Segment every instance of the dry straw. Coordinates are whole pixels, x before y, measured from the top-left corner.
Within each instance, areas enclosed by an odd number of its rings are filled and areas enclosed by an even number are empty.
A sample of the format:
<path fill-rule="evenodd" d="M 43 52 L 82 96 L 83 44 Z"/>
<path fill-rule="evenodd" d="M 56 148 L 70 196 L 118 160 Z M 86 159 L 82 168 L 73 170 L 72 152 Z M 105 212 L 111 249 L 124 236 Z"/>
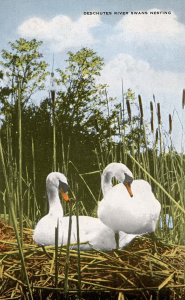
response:
<path fill-rule="evenodd" d="M 146 235 L 137 238 L 128 246 L 122 250 L 108 252 L 94 251 L 80 252 L 81 274 L 81 294 L 83 299 L 83 293 L 91 292 L 96 292 L 96 298 L 100 295 L 99 293 L 104 291 L 121 293 L 125 296 L 133 294 L 144 299 L 151 299 L 153 292 L 158 292 L 161 296 L 167 292 L 172 296 L 180 295 L 182 297 L 185 290 L 184 271 L 184 265 L 185 247 L 181 246 L 173 246 L 166 245 L 156 239 L 151 235 Z M 42 295 L 56 295 L 60 296 L 67 292 L 67 295 L 73 295 L 73 293 L 79 293 L 79 286 L 77 262 L 78 258 L 78 251 L 70 250 L 68 258 L 68 270 L 67 274 L 65 273 L 66 257 L 66 248 L 64 245 L 57 253 L 55 247 L 47 246 L 44 251 L 39 247 L 33 244 L 31 240 L 32 231 L 28 229 L 24 229 L 24 242 L 23 251 L 33 294 L 42 298 Z M 9 241 L 5 240 L 0 241 L 1 250 L 0 257 L 2 265 L 1 272 L 1 279 L 4 283 L 4 288 L 0 290 L 0 299 L 21 299 L 26 284 L 21 279 L 21 271 L 15 237 L 12 230 L 12 235 L 9 236 Z M 57 280 L 56 277 L 56 270 L 52 256 L 57 260 Z M 1 222 L 1 230 L 7 230 Z M 63 286 L 67 283 L 67 287 Z"/>

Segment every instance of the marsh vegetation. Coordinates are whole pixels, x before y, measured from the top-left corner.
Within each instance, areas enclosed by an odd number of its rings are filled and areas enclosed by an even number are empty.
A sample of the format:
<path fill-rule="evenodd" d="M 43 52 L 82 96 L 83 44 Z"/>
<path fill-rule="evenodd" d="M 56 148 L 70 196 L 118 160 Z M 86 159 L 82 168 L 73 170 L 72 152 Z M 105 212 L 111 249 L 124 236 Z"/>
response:
<path fill-rule="evenodd" d="M 34 40 L 28 41 L 21 39 L 9 44 L 9 50 L 1 50 L 0 91 L 1 126 L 0 133 L 0 207 L 1 219 L 6 221 L 14 230 L 13 254 L 9 248 L 1 256 L 2 261 L 12 259 L 12 254 L 18 255 L 22 268 L 21 274 L 15 282 L 17 271 L 9 276 L 9 280 L 15 283 L 17 287 L 22 284 L 27 287 L 28 297 L 32 297 L 32 280 L 28 271 L 25 261 L 29 255 L 36 255 L 38 260 L 47 254 L 40 253 L 32 243 L 25 244 L 24 236 L 26 229 L 30 233 L 36 222 L 48 211 L 45 187 L 45 177 L 52 171 L 59 171 L 65 173 L 70 183 L 71 210 L 76 215 L 76 203 L 78 203 L 78 214 L 96 216 L 98 202 L 101 198 L 100 175 L 105 166 L 109 163 L 115 161 L 125 163 L 132 171 L 135 178 L 142 178 L 150 182 L 154 193 L 162 205 L 161 216 L 156 233 L 157 238 L 172 247 L 175 260 L 176 251 L 173 245 L 178 245 L 184 249 L 185 241 L 185 157 L 183 153 L 177 152 L 172 142 L 171 135 L 173 128 L 172 116 L 169 114 L 169 128 L 164 128 L 160 103 L 155 101 L 155 96 L 149 100 L 150 106 L 150 117 L 146 120 L 142 97 L 135 95 L 131 88 L 125 91 L 120 81 L 121 99 L 112 98 L 108 94 L 106 85 L 100 84 L 103 61 L 92 49 L 83 48 L 75 53 L 69 52 L 65 62 L 65 68 L 53 70 L 53 66 L 47 65 L 40 50 L 41 42 Z M 50 271 L 55 273 L 54 288 L 65 279 L 59 273 L 59 268 L 50 265 Z M 53 282 L 46 281 L 43 269 L 40 281 L 42 286 L 52 286 Z M 47 253 L 54 263 L 58 253 L 47 250 Z M 173 277 L 170 271 L 163 280 L 169 279 L 164 285 L 171 284 Z M 177 280 L 177 285 L 184 287 L 185 282 L 180 276 Z M 17 299 L 23 295 L 16 296 L 15 289 L 11 286 L 11 295 Z M 69 215 L 69 206 L 65 205 L 65 214 Z M 0 293 L 4 298 L 4 290 L 2 286 Z M 93 259 L 90 254 L 86 254 L 84 257 Z M 14 245 L 18 245 L 18 252 L 14 250 Z M 184 95 L 182 105 L 184 110 L 185 99 Z M 87 268 L 84 263 L 80 271 Z M 106 268 L 117 268 L 106 264 Z M 131 287 L 136 284 L 130 280 Z M 3 245 L 9 242 L 3 239 Z M 50 87 L 45 83 L 50 81 Z M 110 265 L 113 260 L 110 256 Z M 7 275 L 10 269 L 6 270 Z"/>

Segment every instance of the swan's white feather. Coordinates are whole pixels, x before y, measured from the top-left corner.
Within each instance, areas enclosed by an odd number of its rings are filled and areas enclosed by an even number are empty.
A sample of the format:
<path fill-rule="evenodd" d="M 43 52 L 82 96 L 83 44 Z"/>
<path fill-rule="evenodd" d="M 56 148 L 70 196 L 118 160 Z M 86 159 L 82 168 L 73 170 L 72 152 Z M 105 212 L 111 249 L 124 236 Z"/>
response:
<path fill-rule="evenodd" d="M 58 172 L 52 172 L 47 176 L 46 183 L 46 187 L 48 196 L 49 206 L 49 212 L 47 215 L 40 219 L 35 228 L 33 235 L 33 239 L 37 244 L 42 245 L 55 245 L 55 230 L 58 224 L 59 231 L 58 240 L 58 245 L 66 245 L 68 240 L 69 217 L 63 217 L 63 209 L 58 195 L 59 181 L 64 181 L 67 185 L 67 180 L 65 176 Z M 79 216 L 80 247 L 81 250 L 97 249 L 98 250 L 111 250 L 116 248 L 115 234 L 112 229 L 106 226 L 100 219 L 86 216 Z M 71 240 L 71 244 L 77 244 L 77 233 L 76 216 L 72 216 Z M 125 246 L 125 242 L 123 238 L 120 244 L 121 248 Z M 72 246 L 74 248 L 76 247 Z"/>
<path fill-rule="evenodd" d="M 34 231 L 33 239 L 37 244 L 45 246 L 48 245 L 55 245 L 55 231 L 58 224 L 59 235 L 58 233 L 58 245 L 66 245 L 68 240 L 69 217 L 63 217 L 63 209 L 59 197 L 58 193 L 59 181 L 64 181 L 67 185 L 67 180 L 63 173 L 56 172 L 52 172 L 47 176 L 46 183 L 46 187 L 48 196 L 49 206 L 49 213 L 40 220 L 37 224 Z M 103 223 L 102 223 L 100 219 L 86 216 L 79 216 L 80 247 L 81 250 L 88 250 L 92 249 L 103 250 L 111 250 L 116 248 L 115 234 L 114 231 Z M 72 216 L 71 240 L 71 244 L 77 244 L 77 233 L 76 216 Z M 132 235 L 127 235 L 123 233 L 120 236 L 119 247 L 122 248 L 130 241 L 136 236 Z M 71 246 L 72 248 L 76 248 L 76 246 Z"/>
<path fill-rule="evenodd" d="M 92 248 L 100 250 L 108 250 L 115 249 L 116 246 L 114 232 L 100 221 L 98 218 L 96 218 L 85 216 L 79 216 L 80 243 L 82 243 L 80 247 L 83 250 L 92 249 Z M 59 226 L 59 238 L 58 243 L 63 245 L 67 245 L 68 235 L 69 217 L 62 217 L 55 216 L 48 214 L 39 221 L 35 229 L 33 238 L 36 243 L 40 245 L 55 245 L 55 229 L 57 226 L 57 219 Z M 77 244 L 77 233 L 76 216 L 72 216 L 71 240 L 71 244 Z"/>
<path fill-rule="evenodd" d="M 130 197 L 127 190 L 124 185 L 120 183 L 111 188 L 104 196 L 103 200 L 99 204 L 98 212 L 98 216 L 102 222 L 111 228 L 115 231 L 123 231 L 129 234 L 138 234 L 155 231 L 157 221 L 159 217 L 161 206 L 159 202 L 155 197 L 148 182 L 141 180 L 134 180 L 132 183 L 132 187 L 133 197 Z"/>

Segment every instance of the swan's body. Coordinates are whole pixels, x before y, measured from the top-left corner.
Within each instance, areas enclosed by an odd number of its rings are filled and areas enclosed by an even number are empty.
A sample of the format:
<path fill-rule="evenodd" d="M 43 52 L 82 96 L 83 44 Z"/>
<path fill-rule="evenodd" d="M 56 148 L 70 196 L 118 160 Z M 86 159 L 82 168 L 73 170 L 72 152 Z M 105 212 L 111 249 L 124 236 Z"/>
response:
<path fill-rule="evenodd" d="M 48 197 L 49 205 L 49 213 L 40 220 L 36 226 L 34 231 L 33 238 L 36 243 L 40 245 L 55 245 L 55 229 L 58 223 L 58 243 L 61 245 L 67 245 L 68 235 L 69 217 L 63 217 L 63 211 L 59 196 L 58 190 L 60 189 L 60 185 L 64 184 L 65 189 L 67 185 L 67 181 L 66 177 L 62 173 L 54 172 L 49 174 L 46 180 L 46 185 Z M 79 216 L 80 247 L 81 250 L 97 249 L 98 250 L 108 250 L 115 249 L 116 247 L 115 235 L 112 229 L 108 227 L 104 224 L 97 218 L 90 217 L 86 216 Z M 76 216 L 72 216 L 71 240 L 71 244 L 77 244 L 77 237 Z M 123 240 L 120 243 L 120 247 L 124 246 L 128 243 Z M 62 191 L 64 196 L 66 197 L 64 191 Z"/>
<path fill-rule="evenodd" d="M 129 180 L 132 188 L 132 195 L 130 196 L 127 189 L 124 185 L 125 183 L 125 179 L 127 175 L 132 179 L 132 174 L 130 170 L 124 165 L 120 163 L 112 163 L 107 166 L 104 171 L 102 175 L 102 188 L 104 192 L 104 196 L 103 200 L 99 203 L 98 212 L 98 216 L 102 222 L 111 228 L 115 232 L 123 231 L 129 234 L 140 234 L 147 233 L 155 231 L 156 225 L 160 214 L 161 206 L 158 200 L 157 200 L 152 192 L 150 184 L 146 181 L 142 180 Z M 113 187 L 112 184 L 112 177 L 116 177 L 121 182 Z"/>
<path fill-rule="evenodd" d="M 97 218 L 90 217 L 84 216 L 79 216 L 80 245 L 80 249 L 83 250 L 97 249 L 98 250 L 111 250 L 116 248 L 116 245 L 113 231 L 105 225 Z M 33 238 L 36 243 L 40 245 L 55 245 L 55 229 L 57 226 L 57 221 L 58 219 L 59 234 L 59 238 L 58 243 L 61 245 L 67 245 L 68 239 L 68 235 L 69 217 L 63 217 L 51 216 L 48 214 L 39 221 L 35 229 Z M 72 216 L 72 221 L 71 236 L 70 243 L 73 244 L 72 248 L 76 249 L 77 239 L 77 235 L 76 216 Z"/>

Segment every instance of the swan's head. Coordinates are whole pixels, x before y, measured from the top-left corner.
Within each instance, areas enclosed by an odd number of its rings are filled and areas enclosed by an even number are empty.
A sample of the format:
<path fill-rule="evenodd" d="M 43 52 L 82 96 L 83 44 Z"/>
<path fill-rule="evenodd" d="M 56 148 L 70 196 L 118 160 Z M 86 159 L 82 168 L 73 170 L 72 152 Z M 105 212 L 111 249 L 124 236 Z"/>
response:
<path fill-rule="evenodd" d="M 133 175 L 131 171 L 129 170 L 127 166 L 121 163 L 111 163 L 104 169 L 103 173 L 104 183 L 109 182 L 111 181 L 114 176 L 119 182 L 120 182 L 124 184 L 130 196 L 133 197 L 132 188 L 131 190 L 131 185 L 133 181 Z"/>
<path fill-rule="evenodd" d="M 115 175 L 114 175 L 118 181 L 123 183 L 125 186 L 130 196 L 133 197 L 132 188 L 131 190 L 131 185 L 133 181 L 133 176 L 132 172 L 127 168 L 129 167 L 125 167 L 127 166 L 121 163 L 118 163 L 115 169 L 116 169 L 115 171 Z"/>
<path fill-rule="evenodd" d="M 52 172 L 47 176 L 46 181 L 46 185 L 47 191 L 53 192 L 52 191 L 57 189 L 59 192 L 59 193 L 65 201 L 69 201 L 68 190 L 68 184 L 67 179 L 64 174 L 57 172 Z"/>
<path fill-rule="evenodd" d="M 126 173 L 125 174 L 125 178 L 123 182 L 123 183 L 125 186 L 130 196 L 133 197 L 132 189 L 131 188 L 131 184 L 133 181 L 133 177 L 132 177 Z"/>

